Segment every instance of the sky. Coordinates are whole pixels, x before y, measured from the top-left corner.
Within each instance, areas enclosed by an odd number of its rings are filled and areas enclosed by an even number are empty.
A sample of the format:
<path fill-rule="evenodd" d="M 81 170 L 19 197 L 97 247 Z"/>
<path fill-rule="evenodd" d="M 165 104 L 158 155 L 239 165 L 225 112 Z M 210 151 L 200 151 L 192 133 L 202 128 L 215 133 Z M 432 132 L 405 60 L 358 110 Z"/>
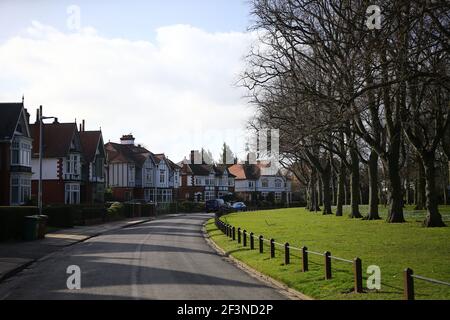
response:
<path fill-rule="evenodd" d="M 255 34 L 246 31 L 250 23 L 249 6 L 246 0 L 183 0 L 111 1 L 101 0 L 79 1 L 35 0 L 0 0 L 0 102 L 19 102 L 25 96 L 25 106 L 31 114 L 31 122 L 35 121 L 35 110 L 42 104 L 45 116 L 57 116 L 60 122 L 86 121 L 86 130 L 102 129 L 105 142 L 119 142 L 121 135 L 132 133 L 137 141 L 155 153 L 164 153 L 175 162 L 181 161 L 193 149 L 207 148 L 218 159 L 223 141 L 227 142 L 235 153 L 244 158 L 247 135 L 245 128 L 254 111 L 244 98 L 245 91 L 236 85 L 244 66 L 244 57 L 256 40 Z"/>

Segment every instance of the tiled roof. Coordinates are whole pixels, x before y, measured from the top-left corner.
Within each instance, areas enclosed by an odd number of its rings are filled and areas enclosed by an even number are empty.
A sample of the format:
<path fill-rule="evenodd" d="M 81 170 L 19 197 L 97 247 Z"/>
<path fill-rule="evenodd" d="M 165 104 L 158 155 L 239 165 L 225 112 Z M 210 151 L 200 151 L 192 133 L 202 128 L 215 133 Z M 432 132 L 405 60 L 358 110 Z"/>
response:
<path fill-rule="evenodd" d="M 214 168 L 215 171 L 217 176 L 222 176 L 227 169 L 228 169 L 228 173 L 229 177 L 235 177 L 229 170 L 229 166 L 225 165 L 215 165 Z"/>
<path fill-rule="evenodd" d="M 50 124 L 43 124 L 43 142 L 44 150 L 43 155 L 47 158 L 52 158 L 65 157 L 69 152 L 71 147 L 71 143 L 74 137 L 77 132 L 77 127 L 76 123 L 54 123 Z M 33 124 L 29 126 L 33 140 L 33 154 L 39 153 L 39 124 Z"/>
<path fill-rule="evenodd" d="M 23 107 L 23 103 L 0 103 L 0 140 L 10 140 L 12 139 Z"/>
<path fill-rule="evenodd" d="M 98 146 L 101 139 L 101 135 L 102 135 L 101 131 L 81 131 L 80 133 L 79 131 L 80 138 L 83 154 L 84 159 L 88 162 L 90 162 L 94 161 Z"/>
<path fill-rule="evenodd" d="M 229 168 L 230 173 L 231 173 L 235 176 L 237 180 L 258 180 L 261 175 L 261 172 L 260 167 L 254 164 L 235 164 Z"/>
<path fill-rule="evenodd" d="M 155 158 L 151 152 L 144 148 L 139 146 L 131 145 L 127 145 L 115 143 L 106 143 L 105 147 L 107 154 L 109 163 L 122 163 L 120 162 L 134 163 L 139 166 L 142 166 L 147 159 L 150 158 L 154 160 Z"/>

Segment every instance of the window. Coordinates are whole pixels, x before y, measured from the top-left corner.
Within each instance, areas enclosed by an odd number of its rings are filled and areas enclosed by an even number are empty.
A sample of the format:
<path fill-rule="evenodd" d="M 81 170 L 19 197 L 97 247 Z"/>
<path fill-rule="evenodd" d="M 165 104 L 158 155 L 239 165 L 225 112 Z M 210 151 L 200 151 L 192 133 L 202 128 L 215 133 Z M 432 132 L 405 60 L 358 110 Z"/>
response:
<path fill-rule="evenodd" d="M 195 185 L 197 186 L 201 186 L 202 184 L 202 179 L 197 177 L 195 179 Z"/>
<path fill-rule="evenodd" d="M 275 187 L 278 189 L 281 189 L 282 187 L 282 181 L 278 179 L 277 179 L 275 183 Z"/>
<path fill-rule="evenodd" d="M 11 178 L 11 205 L 18 205 L 23 204 L 29 200 L 31 195 L 31 177 L 24 175 L 13 175 Z"/>
<path fill-rule="evenodd" d="M 27 166 L 31 166 L 31 144 L 27 141 L 25 141 L 22 139 L 15 138 L 11 145 L 11 164 L 14 165 Z"/>
<path fill-rule="evenodd" d="M 234 187 L 234 179 L 233 178 L 229 178 L 228 181 L 228 186 L 232 187 L 233 185 Z"/>
<path fill-rule="evenodd" d="M 205 191 L 205 201 L 212 200 L 216 199 L 215 198 L 215 192 L 213 191 Z"/>
<path fill-rule="evenodd" d="M 134 187 L 135 183 L 135 174 L 136 176 L 135 170 L 135 166 L 133 165 L 129 165 L 128 168 L 128 175 L 129 185 L 130 187 Z"/>
<path fill-rule="evenodd" d="M 171 203 L 172 201 L 172 190 L 168 189 L 161 189 L 163 190 L 158 190 L 158 202 L 165 203 Z"/>
<path fill-rule="evenodd" d="M 277 201 L 281 201 L 282 199 L 282 193 L 280 192 L 276 192 L 275 195 L 275 200 Z"/>
<path fill-rule="evenodd" d="M 250 188 L 254 188 L 254 181 L 249 181 L 248 184 L 249 189 Z"/>
<path fill-rule="evenodd" d="M 65 187 L 65 203 L 68 204 L 79 204 L 80 202 L 80 185 L 78 184 L 66 184 Z"/>
<path fill-rule="evenodd" d="M 71 154 L 66 158 L 66 162 L 65 173 L 67 174 L 74 175 L 78 175 L 80 172 L 80 157 L 79 155 Z"/>
<path fill-rule="evenodd" d="M 269 187 L 269 183 L 267 178 L 263 178 L 265 179 L 262 179 L 262 188 L 267 188 Z"/>
<path fill-rule="evenodd" d="M 214 186 L 215 184 L 215 179 L 210 177 L 208 178 L 206 178 L 205 181 L 206 186 Z"/>
<path fill-rule="evenodd" d="M 152 169 L 150 168 L 145 168 L 145 184 L 147 185 L 151 185 L 149 186 L 153 185 L 153 180 Z"/>
<path fill-rule="evenodd" d="M 268 192 L 262 192 L 261 195 L 263 199 L 263 200 L 267 200 Z"/>
<path fill-rule="evenodd" d="M 164 170 L 160 170 L 160 184 L 164 184 L 165 182 L 165 172 Z"/>
<path fill-rule="evenodd" d="M 155 198 L 154 200 L 154 190 L 146 189 L 144 191 L 144 200 L 148 202 L 154 202 Z"/>

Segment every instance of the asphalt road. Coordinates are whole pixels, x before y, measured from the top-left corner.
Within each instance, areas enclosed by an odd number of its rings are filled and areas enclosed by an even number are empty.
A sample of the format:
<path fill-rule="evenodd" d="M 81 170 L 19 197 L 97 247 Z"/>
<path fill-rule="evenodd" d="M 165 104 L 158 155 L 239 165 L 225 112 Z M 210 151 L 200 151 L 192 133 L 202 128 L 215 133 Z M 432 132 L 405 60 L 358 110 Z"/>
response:
<path fill-rule="evenodd" d="M 113 231 L 62 250 L 43 259 L 0 285 L 0 299 L 164 299 L 187 300 L 205 299 L 216 300 L 246 300 L 287 299 L 283 295 L 228 262 L 209 247 L 202 235 L 201 229 L 204 221 L 212 216 L 205 214 L 192 214 L 194 215 L 174 216 L 157 220 L 129 228 Z M 81 272 L 81 290 L 69 290 L 66 283 L 69 276 L 66 272 L 70 265 L 80 266 Z"/>

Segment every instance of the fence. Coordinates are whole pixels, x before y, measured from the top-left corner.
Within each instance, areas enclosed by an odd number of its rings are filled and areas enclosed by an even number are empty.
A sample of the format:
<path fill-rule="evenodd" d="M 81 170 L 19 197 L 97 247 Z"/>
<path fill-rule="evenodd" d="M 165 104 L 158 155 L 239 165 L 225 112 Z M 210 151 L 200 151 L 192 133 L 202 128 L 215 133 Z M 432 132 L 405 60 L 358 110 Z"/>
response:
<path fill-rule="evenodd" d="M 324 275 L 327 280 L 332 279 L 332 261 L 334 260 L 353 265 L 354 285 L 354 293 L 363 293 L 362 261 L 358 256 L 351 260 L 334 256 L 328 251 L 321 253 L 310 250 L 305 246 L 300 248 L 292 246 L 288 243 L 279 243 L 272 239 L 267 239 L 260 235 L 256 238 L 258 239 L 259 253 L 264 254 L 264 243 L 268 243 L 270 250 L 270 258 L 276 258 L 276 246 L 281 247 L 284 252 L 284 261 L 286 265 L 291 264 L 291 251 L 297 251 L 301 253 L 301 268 L 302 272 L 308 272 L 309 268 L 309 255 L 322 256 L 324 260 Z M 234 241 L 236 240 L 246 248 L 248 243 L 247 239 L 249 236 L 250 244 L 250 250 L 255 250 L 255 236 L 253 232 L 249 232 L 238 227 L 237 229 L 229 224 L 225 223 L 216 216 L 215 221 L 217 228 Z M 414 279 L 425 281 L 436 284 L 450 286 L 450 283 L 428 278 L 414 274 L 412 270 L 408 268 L 404 272 L 404 300 L 414 300 Z"/>

